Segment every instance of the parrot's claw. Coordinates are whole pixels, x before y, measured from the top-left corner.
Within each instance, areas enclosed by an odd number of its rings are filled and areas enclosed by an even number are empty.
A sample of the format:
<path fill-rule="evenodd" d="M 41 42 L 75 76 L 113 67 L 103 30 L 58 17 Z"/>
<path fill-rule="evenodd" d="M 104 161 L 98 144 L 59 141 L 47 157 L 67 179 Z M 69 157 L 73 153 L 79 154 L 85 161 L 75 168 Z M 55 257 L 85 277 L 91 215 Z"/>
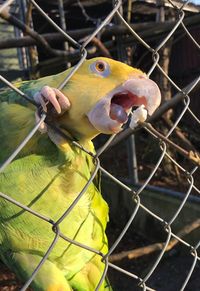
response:
<path fill-rule="evenodd" d="M 57 114 L 62 114 L 67 111 L 70 107 L 70 103 L 68 98 L 59 90 L 57 88 L 53 88 L 46 85 L 47 86 L 42 87 L 42 89 L 40 91 L 35 93 L 33 97 L 35 102 L 42 107 L 43 111 L 46 112 L 47 112 L 47 105 L 50 103 L 52 105 L 55 110 Z M 39 128 L 39 130 L 41 133 L 45 133 L 47 131 L 47 127 L 45 123 L 42 123 Z M 37 123 L 40 119 L 40 115 L 38 110 L 37 109 L 36 116 L 36 121 Z"/>
<path fill-rule="evenodd" d="M 146 110 L 144 105 L 142 105 L 138 107 L 135 111 L 131 112 L 131 118 L 130 122 L 129 127 L 132 129 L 136 128 L 139 122 L 144 122 L 147 118 L 147 110 Z"/>
<path fill-rule="evenodd" d="M 40 91 L 35 93 L 33 97 L 36 103 L 42 106 L 44 112 L 47 112 L 47 104 L 50 103 L 52 104 L 58 114 L 62 114 L 61 113 L 66 111 L 69 109 L 70 105 L 69 99 L 59 90 L 55 88 L 52 88 L 48 86 L 44 86 Z"/>

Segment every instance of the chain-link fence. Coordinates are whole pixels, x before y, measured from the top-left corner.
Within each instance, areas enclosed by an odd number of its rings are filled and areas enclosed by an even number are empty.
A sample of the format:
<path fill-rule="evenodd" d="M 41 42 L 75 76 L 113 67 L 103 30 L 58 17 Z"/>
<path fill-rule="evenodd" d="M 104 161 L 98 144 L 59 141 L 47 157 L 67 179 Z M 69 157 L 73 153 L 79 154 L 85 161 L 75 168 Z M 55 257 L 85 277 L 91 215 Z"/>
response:
<path fill-rule="evenodd" d="M 181 111 L 168 132 L 161 134 L 156 130 L 147 122 L 141 125 L 154 139 L 161 151 L 160 157 L 145 182 L 135 190 L 118 179 L 101 166 L 100 159 L 101 154 L 107 150 L 110 146 L 119 142 L 135 132 L 131 129 L 127 129 L 123 132 L 116 136 L 112 136 L 97 152 L 94 156 L 75 141 L 73 141 L 73 144 L 94 158 L 95 169 L 87 183 L 70 206 L 57 221 L 52 221 L 51 217 L 47 217 L 16 201 L 4 193 L 0 193 L 0 197 L 16 205 L 35 216 L 45 221 L 52 226 L 52 230 L 55 234 L 54 239 L 40 262 L 29 279 L 24 285 L 21 290 L 26 290 L 40 270 L 60 238 L 81 248 L 83 248 L 101 257 L 105 265 L 101 278 L 95 290 L 99 290 L 106 276 L 108 269 L 114 269 L 119 272 L 119 277 L 122 273 L 138 282 L 138 286 L 143 290 L 154 290 L 149 286 L 148 281 L 153 274 L 168 248 L 170 244 L 174 239 L 185 246 L 192 259 L 192 263 L 179 290 L 184 290 L 200 258 L 198 252 L 200 241 L 198 241 L 194 244 L 189 243 L 173 231 L 173 223 L 179 219 L 179 215 L 186 204 L 191 192 L 194 190 L 200 194 L 200 190 L 195 183 L 196 178 L 195 174 L 199 169 L 200 159 L 197 153 L 192 151 L 187 151 L 177 144 L 171 141 L 170 137 L 182 119 L 185 113 L 189 112 L 196 121 L 199 127 L 200 121 L 196 115 L 190 110 L 190 93 L 199 83 L 200 77 L 197 78 L 184 89 L 180 88 L 165 72 L 159 63 L 159 54 L 162 49 L 180 27 L 187 35 L 195 46 L 199 49 L 199 45 L 190 33 L 184 23 L 185 14 L 184 9 L 187 8 L 188 2 L 182 3 L 176 3 L 168 0 L 168 4 L 174 8 L 176 19 L 172 28 L 166 31 L 165 35 L 161 42 L 154 48 L 144 41 L 127 22 L 120 12 L 122 5 L 122 1 L 114 1 L 112 10 L 105 19 L 100 22 L 97 27 L 81 44 L 68 35 L 63 29 L 52 20 L 34 0 L 30 0 L 35 9 L 58 31 L 62 34 L 68 44 L 74 47 L 80 57 L 78 62 L 57 88 L 61 90 L 84 62 L 87 56 L 87 45 L 109 24 L 113 17 L 117 17 L 124 26 L 128 29 L 132 36 L 132 38 L 137 40 L 152 56 L 152 65 L 148 72 L 148 77 L 157 69 L 178 92 L 175 97 L 164 103 L 152 117 L 147 121 L 151 121 L 165 113 L 169 108 L 173 108 L 177 104 L 182 104 Z M 94 249 L 75 240 L 67 237 L 59 230 L 59 226 L 62 221 L 68 219 L 68 215 L 77 204 L 88 188 L 90 184 L 94 179 L 98 171 L 100 171 L 120 187 L 127 191 L 127 195 L 131 195 L 135 208 L 115 242 L 111 245 L 107 254 L 103 254 L 98 249 Z M 159 254 L 146 274 L 141 278 L 133 272 L 128 271 L 109 261 L 109 259 L 133 222 L 140 208 L 141 209 L 160 223 L 167 237 L 165 242 L 161 246 Z M 142 193 L 156 173 L 164 158 L 169 159 L 185 176 L 187 181 L 188 189 L 178 208 L 169 220 L 165 220 L 162 216 L 158 216 L 155 212 L 145 206 L 142 201 Z M 24 140 L 0 167 L 1 174 L 5 169 L 14 159 L 36 132 L 47 116 L 43 113 L 40 120 Z M 172 147 L 180 154 L 194 164 L 190 171 L 186 170 L 178 161 L 173 158 L 168 149 Z M 28 96 L 13 85 L 2 76 L 0 78 L 2 82 L 23 97 L 32 102 Z M 53 51 L 49 44 L 32 30 L 28 33 L 36 39 L 49 51 Z M 15 0 L 7 0 L 0 7 L 0 16 L 4 17 L 4 13 Z M 84 12 L 87 15 L 80 1 L 78 1 Z M 61 26 L 65 29 L 65 23 Z M 167 285 L 167 282 L 162 283 Z"/>

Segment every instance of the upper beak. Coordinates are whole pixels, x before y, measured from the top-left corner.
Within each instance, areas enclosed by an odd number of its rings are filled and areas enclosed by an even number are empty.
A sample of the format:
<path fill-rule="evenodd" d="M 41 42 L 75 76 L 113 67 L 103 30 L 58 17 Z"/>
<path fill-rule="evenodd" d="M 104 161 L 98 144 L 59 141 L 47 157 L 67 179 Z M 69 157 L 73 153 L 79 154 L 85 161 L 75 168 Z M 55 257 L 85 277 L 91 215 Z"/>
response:
<path fill-rule="evenodd" d="M 140 77 L 138 78 L 133 78 L 129 79 L 123 83 L 123 84 L 117 91 L 113 96 L 111 99 L 111 105 L 117 103 L 121 105 L 126 110 L 136 106 L 144 105 L 144 106 L 148 112 L 149 115 L 152 115 L 153 113 L 157 108 L 160 104 L 161 100 L 161 94 L 159 89 L 156 83 L 150 79 L 146 77 Z"/>

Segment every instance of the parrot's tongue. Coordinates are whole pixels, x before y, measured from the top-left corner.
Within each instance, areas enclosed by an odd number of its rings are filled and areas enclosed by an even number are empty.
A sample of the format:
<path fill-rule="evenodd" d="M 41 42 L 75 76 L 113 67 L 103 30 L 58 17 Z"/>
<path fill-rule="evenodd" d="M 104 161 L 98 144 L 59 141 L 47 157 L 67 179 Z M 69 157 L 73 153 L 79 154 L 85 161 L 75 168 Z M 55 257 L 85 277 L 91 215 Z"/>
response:
<path fill-rule="evenodd" d="M 144 97 L 139 97 L 130 92 L 127 91 L 125 92 L 118 93 L 113 96 L 111 100 L 110 111 L 110 118 L 120 123 L 125 123 L 128 119 L 128 114 L 130 110 L 133 106 L 139 106 L 143 104 L 146 106 L 146 98 Z"/>
<path fill-rule="evenodd" d="M 128 117 L 127 113 L 126 112 L 123 107 L 117 104 L 113 103 L 111 103 L 110 112 L 110 118 L 114 120 L 115 120 L 120 123 L 125 123 L 127 121 Z"/>

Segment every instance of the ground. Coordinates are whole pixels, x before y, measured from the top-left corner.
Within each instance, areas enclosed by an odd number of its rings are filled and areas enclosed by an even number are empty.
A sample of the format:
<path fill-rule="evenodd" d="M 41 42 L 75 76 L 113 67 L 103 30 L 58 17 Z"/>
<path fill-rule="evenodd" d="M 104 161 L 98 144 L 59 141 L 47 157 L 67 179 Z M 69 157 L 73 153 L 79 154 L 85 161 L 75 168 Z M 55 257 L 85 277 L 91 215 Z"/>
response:
<path fill-rule="evenodd" d="M 188 254 L 188 249 L 187 249 L 180 245 L 178 245 L 170 251 L 166 253 L 160 262 L 153 274 L 147 282 L 147 286 L 158 291 L 176 291 L 180 290 L 182 285 L 188 274 L 193 262 L 193 257 Z M 118 266 L 127 270 L 140 277 L 144 277 L 155 261 L 159 254 L 159 251 L 147 256 L 141 256 L 140 258 L 132 260 L 124 259 L 119 262 L 114 263 Z M 137 286 L 137 281 L 123 274 L 113 270 L 109 271 L 109 277 L 114 291 L 136 291 L 143 290 Z M 116 250 L 116 253 L 126 250 L 148 245 L 154 243 L 153 241 L 149 241 L 145 236 L 136 233 L 135 236 L 130 230 L 124 238 L 122 242 Z M 187 286 L 184 290 L 187 291 L 196 291 L 200 290 L 200 282 L 199 278 L 200 266 L 199 262 L 197 262 L 195 269 Z"/>

